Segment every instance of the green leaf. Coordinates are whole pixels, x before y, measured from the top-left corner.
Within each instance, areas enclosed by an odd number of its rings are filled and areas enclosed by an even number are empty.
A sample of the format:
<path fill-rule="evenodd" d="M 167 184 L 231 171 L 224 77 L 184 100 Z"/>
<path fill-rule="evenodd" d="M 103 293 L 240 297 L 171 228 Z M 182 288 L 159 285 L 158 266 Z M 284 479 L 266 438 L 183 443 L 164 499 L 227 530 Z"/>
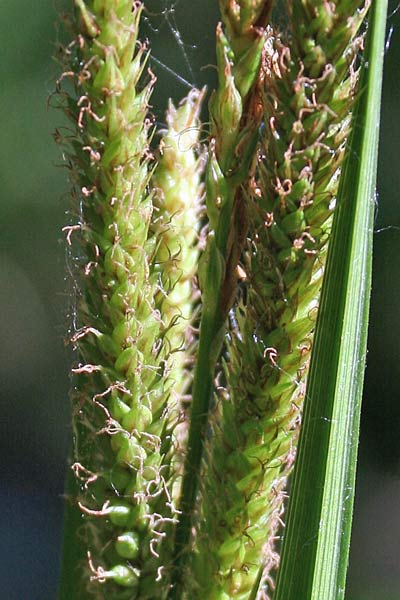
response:
<path fill-rule="evenodd" d="M 341 600 L 344 596 L 354 495 L 360 409 L 365 362 L 371 273 L 373 221 L 382 77 L 387 6 L 387 0 L 375 0 L 372 5 L 358 98 L 354 109 L 353 124 L 338 192 L 338 205 L 335 214 L 312 356 L 303 423 L 289 509 L 281 563 L 274 600 Z"/>

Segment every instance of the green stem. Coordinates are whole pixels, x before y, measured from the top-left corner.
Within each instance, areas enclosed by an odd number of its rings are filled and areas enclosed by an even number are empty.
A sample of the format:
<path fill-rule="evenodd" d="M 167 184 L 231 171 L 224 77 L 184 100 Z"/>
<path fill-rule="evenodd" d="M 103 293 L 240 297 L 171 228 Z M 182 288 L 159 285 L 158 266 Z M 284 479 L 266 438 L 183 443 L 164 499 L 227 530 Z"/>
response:
<path fill-rule="evenodd" d="M 192 406 L 191 419 L 187 457 L 187 473 L 183 481 L 181 511 L 182 509 L 181 526 L 177 532 L 176 541 L 180 551 L 187 546 L 190 536 L 191 513 L 195 501 L 197 486 L 196 475 L 199 469 L 202 457 L 202 450 L 207 426 L 209 406 L 213 391 L 214 375 L 214 365 L 209 361 L 219 328 L 216 320 L 206 318 L 202 320 L 200 331 L 200 338 L 197 367 L 193 387 L 193 397 L 195 401 Z M 183 556 L 180 552 L 179 557 Z"/>

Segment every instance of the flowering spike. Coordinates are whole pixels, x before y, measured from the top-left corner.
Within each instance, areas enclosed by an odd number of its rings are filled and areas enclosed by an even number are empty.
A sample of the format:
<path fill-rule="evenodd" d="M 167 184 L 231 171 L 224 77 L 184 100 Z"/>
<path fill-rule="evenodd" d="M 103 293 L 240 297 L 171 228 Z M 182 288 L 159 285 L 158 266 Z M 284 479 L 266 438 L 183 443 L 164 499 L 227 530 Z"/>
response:
<path fill-rule="evenodd" d="M 318 3 L 318 9 L 312 9 L 313 2 L 293 3 L 293 28 L 297 42 L 293 53 L 279 40 L 265 46 L 264 128 L 257 170 L 248 198 L 249 216 L 249 233 L 241 267 L 245 291 L 232 316 L 226 351 L 230 361 L 223 365 L 226 390 L 220 390 L 209 442 L 203 481 L 200 525 L 193 564 L 196 580 L 205 597 L 246 599 L 255 592 L 264 568 L 264 583 L 278 560 L 274 550 L 274 537 L 281 522 L 286 479 L 294 460 L 309 361 L 332 212 L 338 185 L 338 175 L 350 124 L 349 113 L 357 80 L 352 66 L 361 41 L 355 37 L 360 24 L 358 5 Z M 346 22 L 347 27 L 339 56 L 325 29 L 334 32 Z M 346 70 L 342 68 L 342 53 L 346 58 Z M 300 32 L 307 32 L 306 41 Z"/>
<path fill-rule="evenodd" d="M 149 146 L 153 125 L 147 114 L 154 78 L 150 72 L 144 85 L 140 81 L 146 61 L 146 49 L 137 41 L 142 4 L 131 0 L 76 0 L 75 41 L 65 50 L 66 76 L 74 75 L 75 94 L 66 101 L 66 112 L 76 125 L 73 149 L 69 156 L 79 213 L 78 222 L 67 228 L 69 244 L 73 233 L 78 238 L 80 255 L 76 276 L 81 287 L 72 341 L 79 355 L 74 372 L 74 470 L 78 487 L 77 502 L 83 516 L 81 531 L 89 558 L 84 578 L 77 585 L 80 597 L 90 593 L 99 598 L 125 599 L 161 597 L 168 583 L 163 568 L 176 514 L 175 499 L 179 486 L 180 460 L 171 458 L 183 435 L 176 427 L 182 415 L 177 400 L 187 387 L 183 348 L 191 314 L 193 290 L 191 286 L 197 257 L 197 221 L 201 192 L 199 163 L 192 147 L 197 141 L 200 94 L 194 91 L 182 108 L 170 107 L 164 153 L 152 182 L 158 186 L 157 196 L 149 189 L 155 165 Z"/>
<path fill-rule="evenodd" d="M 204 164 L 203 155 L 200 151 L 199 140 L 201 126 L 199 118 L 204 92 L 193 89 L 177 108 L 170 102 L 166 117 L 167 129 L 162 132 L 159 161 L 152 180 L 152 185 L 155 190 L 152 230 L 157 240 L 157 248 L 154 260 L 154 272 L 158 280 L 159 290 L 156 296 L 156 304 L 168 329 L 163 342 L 169 346 L 170 355 L 165 367 L 171 389 L 169 404 L 169 413 L 175 415 L 175 419 L 182 421 L 177 438 L 172 459 L 177 469 L 182 470 L 181 464 L 187 423 L 184 414 L 184 400 L 191 384 L 190 368 L 192 361 L 194 339 L 192 328 L 195 300 L 198 295 L 195 283 L 199 253 L 199 226 L 200 216 L 203 209 L 203 186 L 201 179 Z M 172 497 L 177 503 L 181 480 L 179 479 L 173 489 Z"/>

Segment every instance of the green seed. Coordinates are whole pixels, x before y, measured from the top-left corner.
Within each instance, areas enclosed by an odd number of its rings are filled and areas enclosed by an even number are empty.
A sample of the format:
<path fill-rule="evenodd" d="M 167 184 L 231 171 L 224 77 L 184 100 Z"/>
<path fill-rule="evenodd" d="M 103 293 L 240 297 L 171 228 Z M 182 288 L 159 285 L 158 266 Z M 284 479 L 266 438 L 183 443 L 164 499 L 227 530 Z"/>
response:
<path fill-rule="evenodd" d="M 134 559 L 138 556 L 139 550 L 139 546 L 140 538 L 138 533 L 133 531 L 129 532 L 125 532 L 118 536 L 115 544 L 115 548 L 117 552 L 121 557 L 129 559 Z"/>
<path fill-rule="evenodd" d="M 106 512 L 114 526 L 125 527 L 128 523 L 132 513 L 132 506 L 127 503 L 121 501 L 120 503 L 115 503 L 106 509 Z"/>
<path fill-rule="evenodd" d="M 104 578 L 112 579 L 119 585 L 130 588 L 137 588 L 139 583 L 140 571 L 136 569 L 122 565 L 115 565 L 111 570 L 104 572 Z"/>

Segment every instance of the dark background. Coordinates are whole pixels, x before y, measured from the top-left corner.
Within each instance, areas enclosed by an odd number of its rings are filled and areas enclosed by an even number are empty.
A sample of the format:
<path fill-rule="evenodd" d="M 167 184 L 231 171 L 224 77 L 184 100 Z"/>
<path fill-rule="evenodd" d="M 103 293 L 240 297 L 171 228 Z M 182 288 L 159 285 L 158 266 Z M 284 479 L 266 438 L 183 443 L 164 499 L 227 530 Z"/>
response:
<path fill-rule="evenodd" d="M 54 166 L 61 163 L 60 152 L 50 136 L 55 127 L 63 123 L 62 115 L 45 107 L 59 72 L 52 57 L 59 35 L 54 24 L 58 8 L 68 6 L 68 1 L 54 4 L 54 0 L 2 0 L 0 14 L 1 59 L 0 64 L 0 227 L 0 393 L 1 397 L 0 476 L 0 570 L 1 596 L 10 600 L 56 600 L 62 525 L 63 485 L 69 436 L 68 370 L 71 358 L 63 340 L 69 324 L 65 248 L 60 228 L 68 222 L 68 186 L 66 169 Z M 400 403 L 397 382 L 400 376 L 398 342 L 400 332 L 398 302 L 400 291 L 399 259 L 400 241 L 398 199 L 400 187 L 400 89 L 399 68 L 400 46 L 399 14 L 388 20 L 388 29 L 394 28 L 386 58 L 376 226 L 374 271 L 368 363 L 362 421 L 358 483 L 348 585 L 346 600 L 394 600 L 400 598 L 400 489 L 399 466 Z M 167 96 L 179 99 L 188 91 L 182 80 L 199 85 L 214 82 L 214 29 L 217 18 L 216 1 L 188 0 L 176 3 L 174 13 L 166 1 L 148 1 L 146 5 L 151 14 L 141 37 L 150 36 L 155 58 L 178 72 L 174 75 L 152 61 L 160 82 L 153 98 L 156 117 L 161 123 Z"/>

